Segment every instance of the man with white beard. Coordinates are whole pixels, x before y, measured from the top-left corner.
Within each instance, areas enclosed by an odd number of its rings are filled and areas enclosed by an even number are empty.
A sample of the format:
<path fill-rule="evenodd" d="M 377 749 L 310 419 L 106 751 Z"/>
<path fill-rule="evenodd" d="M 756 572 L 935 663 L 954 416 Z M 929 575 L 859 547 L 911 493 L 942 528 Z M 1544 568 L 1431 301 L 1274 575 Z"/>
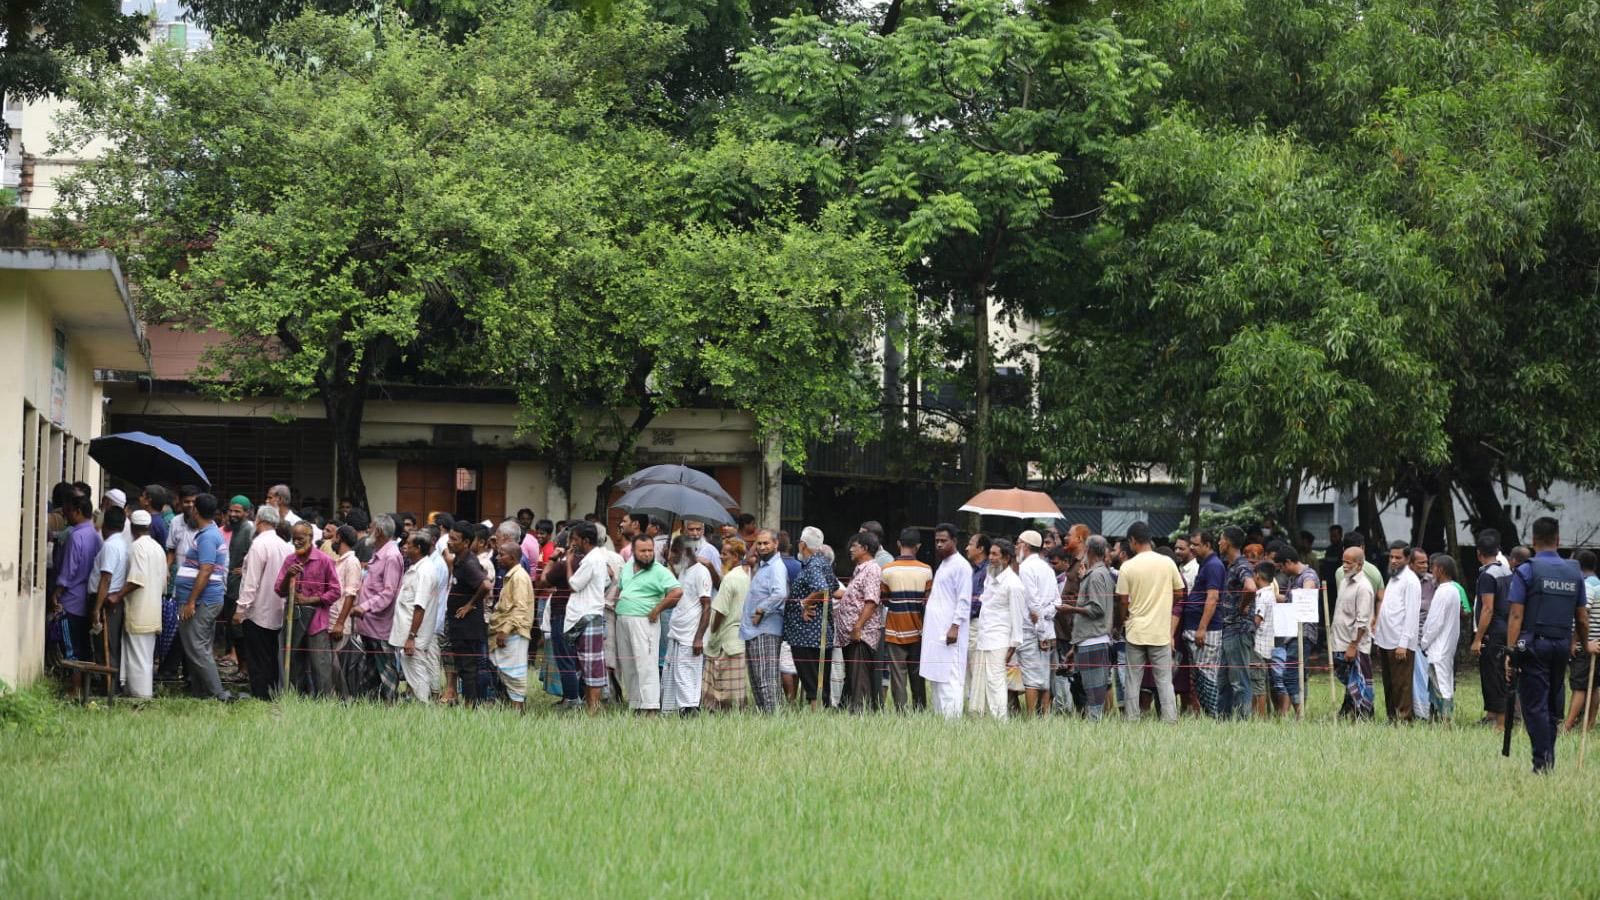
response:
<path fill-rule="evenodd" d="M 973 681 L 969 697 L 969 710 L 980 715 L 987 714 L 1004 719 L 1007 715 L 1006 668 L 1024 637 L 1026 593 L 1021 581 L 1012 569 L 1016 551 L 1009 540 L 995 539 L 991 542 L 987 573 L 980 614 L 975 627 L 978 632 L 972 674 Z"/>
<path fill-rule="evenodd" d="M 710 601 L 713 591 L 710 567 L 698 558 L 687 537 L 679 535 L 670 544 L 670 566 L 681 589 L 676 599 L 669 592 L 656 607 L 658 612 L 670 608 L 674 610 L 670 625 L 661 682 L 661 710 L 665 715 L 676 711 L 686 717 L 697 713 L 701 702 L 704 665 L 704 637 L 710 621 Z"/>
<path fill-rule="evenodd" d="M 683 537 L 685 546 L 706 568 L 711 575 L 713 591 L 720 587 L 721 575 L 721 558 L 719 550 L 705 539 L 705 523 L 697 520 L 686 519 L 683 524 Z"/>

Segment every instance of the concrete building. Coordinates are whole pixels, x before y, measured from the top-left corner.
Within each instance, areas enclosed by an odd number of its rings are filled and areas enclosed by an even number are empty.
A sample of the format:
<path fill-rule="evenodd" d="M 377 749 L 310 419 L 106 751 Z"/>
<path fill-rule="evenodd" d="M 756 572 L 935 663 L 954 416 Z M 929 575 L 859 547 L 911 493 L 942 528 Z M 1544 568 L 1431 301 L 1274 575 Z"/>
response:
<path fill-rule="evenodd" d="M 552 480 L 550 463 L 535 436 L 518 432 L 518 408 L 512 391 L 477 387 L 438 387 L 384 383 L 367 399 L 360 440 L 360 467 L 370 507 L 376 512 L 409 511 L 420 515 L 437 511 L 496 521 L 525 508 L 550 519 L 575 518 L 594 511 L 606 463 L 597 457 L 573 461 L 570 497 Z M 215 337 L 154 326 L 149 329 L 153 366 L 149 377 L 126 377 L 107 386 L 109 420 L 112 431 L 141 430 L 175 441 L 196 457 L 221 495 L 245 494 L 258 504 L 272 484 L 289 483 L 297 506 L 313 501 L 326 513 L 344 492 L 335 481 L 332 435 L 321 403 L 290 404 L 274 398 L 222 402 L 206 395 L 190 379 L 202 352 Z M 685 409 L 662 412 L 641 435 L 634 459 L 639 466 L 668 462 L 690 465 L 713 475 L 740 505 L 763 521 L 777 522 L 781 473 L 776 458 L 756 439 L 754 419 L 745 413 L 710 409 Z"/>
<path fill-rule="evenodd" d="M 51 536 L 46 525 L 50 489 L 59 481 L 86 481 L 97 490 L 104 479 L 87 455 L 88 441 L 104 432 L 103 385 L 98 374 L 106 370 L 149 371 L 149 350 L 115 258 L 106 252 L 78 253 L 36 250 L 0 250 L 0 359 L 6 360 L 6 375 L 0 378 L 0 405 L 11 410 L 11 426 L 0 429 L 0 457 L 19 464 L 13 475 L 0 480 L 0 508 L 21 533 L 0 542 L 0 680 L 13 687 L 33 679 L 42 671 L 47 596 L 45 578 Z"/>
<path fill-rule="evenodd" d="M 52 141 L 59 117 L 70 107 L 66 101 L 52 97 L 26 101 L 14 96 L 5 96 L 0 102 L 0 112 L 8 140 L 0 170 L 0 188 L 13 192 L 13 204 L 36 218 L 48 217 L 58 201 L 57 181 L 85 160 L 95 158 L 105 150 L 105 141 L 97 140 L 68 155 L 53 152 Z M 176 0 L 124 0 L 120 5 L 123 14 L 144 13 L 150 17 L 150 45 L 164 44 L 192 52 L 210 44 L 210 33 L 189 20 L 187 6 Z"/>

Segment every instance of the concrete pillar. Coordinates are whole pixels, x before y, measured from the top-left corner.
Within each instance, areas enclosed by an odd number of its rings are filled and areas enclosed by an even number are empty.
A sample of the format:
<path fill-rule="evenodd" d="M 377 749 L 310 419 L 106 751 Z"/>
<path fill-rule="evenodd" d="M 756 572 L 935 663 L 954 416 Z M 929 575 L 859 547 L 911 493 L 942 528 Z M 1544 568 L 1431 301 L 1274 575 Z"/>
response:
<path fill-rule="evenodd" d="M 776 434 L 770 434 L 763 439 L 760 492 L 760 505 L 756 513 L 760 527 L 776 530 L 780 527 L 782 495 L 783 462 L 780 437 Z"/>

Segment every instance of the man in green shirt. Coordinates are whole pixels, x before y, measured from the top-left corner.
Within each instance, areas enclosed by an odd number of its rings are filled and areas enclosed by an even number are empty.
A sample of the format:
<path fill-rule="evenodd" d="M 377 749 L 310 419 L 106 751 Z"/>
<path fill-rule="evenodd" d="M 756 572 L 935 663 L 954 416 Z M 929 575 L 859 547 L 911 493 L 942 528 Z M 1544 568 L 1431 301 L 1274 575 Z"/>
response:
<path fill-rule="evenodd" d="M 660 710 L 660 674 L 658 666 L 660 631 L 657 623 L 662 611 L 675 605 L 682 594 L 681 588 L 669 569 L 656 561 L 656 548 L 653 538 L 641 535 L 633 540 L 631 562 L 624 565 L 620 575 L 619 594 L 615 610 L 618 634 L 618 671 L 630 709 L 652 715 Z"/>

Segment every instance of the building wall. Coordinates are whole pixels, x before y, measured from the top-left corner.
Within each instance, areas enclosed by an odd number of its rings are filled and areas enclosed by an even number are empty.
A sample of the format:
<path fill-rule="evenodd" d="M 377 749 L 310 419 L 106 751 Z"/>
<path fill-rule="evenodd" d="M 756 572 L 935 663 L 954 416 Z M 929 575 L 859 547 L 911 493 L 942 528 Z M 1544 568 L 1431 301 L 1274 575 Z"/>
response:
<path fill-rule="evenodd" d="M 0 427 L 0 460 L 10 461 L 7 470 L 0 474 L 0 510 L 15 510 L 21 533 L 0 531 L 0 612 L 0 681 L 15 686 L 33 679 L 42 672 L 46 599 L 45 573 L 49 547 L 45 513 L 50 488 L 60 480 L 85 480 L 99 492 L 100 470 L 87 459 L 87 442 L 101 432 L 101 394 L 90 360 L 67 333 L 65 416 L 60 426 L 51 421 L 55 324 L 48 303 L 31 288 L 28 278 L 21 273 L 0 271 L 0 359 L 7 360 L 8 377 L 0 378 L 0 407 L 8 418 Z"/>
<path fill-rule="evenodd" d="M 395 510 L 397 505 L 398 484 L 397 477 L 397 461 L 382 459 L 362 459 L 359 465 L 368 496 L 368 502 L 372 509 L 382 512 Z"/>

